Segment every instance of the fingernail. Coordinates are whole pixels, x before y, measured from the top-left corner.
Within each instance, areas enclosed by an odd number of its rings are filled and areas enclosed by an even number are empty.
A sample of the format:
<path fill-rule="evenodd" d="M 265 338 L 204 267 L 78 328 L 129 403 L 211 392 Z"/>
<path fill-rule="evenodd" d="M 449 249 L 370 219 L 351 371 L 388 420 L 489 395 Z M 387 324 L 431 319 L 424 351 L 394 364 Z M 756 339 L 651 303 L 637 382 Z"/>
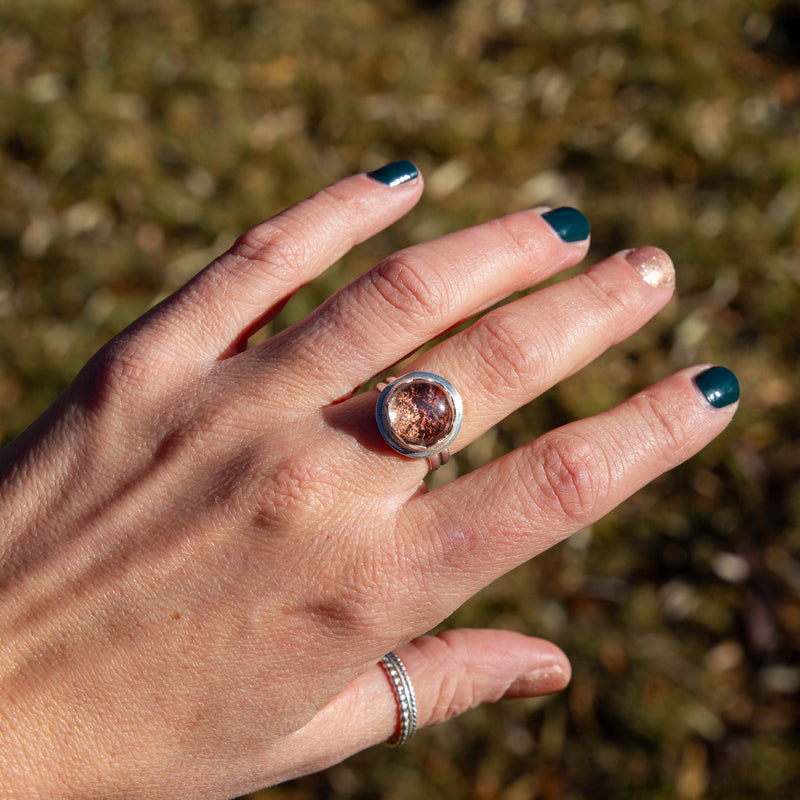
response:
<path fill-rule="evenodd" d="M 395 187 L 413 180 L 418 177 L 419 171 L 413 163 L 407 160 L 399 160 L 390 163 L 378 169 L 368 173 L 370 177 L 390 187 Z"/>
<path fill-rule="evenodd" d="M 656 247 L 647 246 L 627 251 L 624 255 L 625 259 L 649 286 L 656 287 L 668 285 L 674 283 L 674 265 L 667 253 Z"/>
<path fill-rule="evenodd" d="M 569 684 L 570 676 L 560 665 L 554 664 L 533 671 L 516 679 L 505 693 L 505 698 L 534 697 L 549 694 L 563 690 Z"/>
<path fill-rule="evenodd" d="M 740 388 L 738 380 L 732 371 L 724 367 L 714 366 L 695 376 L 694 381 L 708 402 L 716 408 L 723 408 L 736 402 L 740 396 Z"/>
<path fill-rule="evenodd" d="M 548 222 L 562 240 L 569 243 L 582 241 L 588 238 L 590 233 L 590 224 L 587 218 L 579 211 L 570 207 L 559 207 L 542 215 L 542 218 Z"/>

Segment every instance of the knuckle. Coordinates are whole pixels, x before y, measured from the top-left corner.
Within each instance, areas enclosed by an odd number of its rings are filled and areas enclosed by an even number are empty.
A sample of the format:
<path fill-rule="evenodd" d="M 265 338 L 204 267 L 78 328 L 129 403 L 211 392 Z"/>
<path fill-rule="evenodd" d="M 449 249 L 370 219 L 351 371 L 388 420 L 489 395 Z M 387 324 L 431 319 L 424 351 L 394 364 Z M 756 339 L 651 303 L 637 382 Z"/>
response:
<path fill-rule="evenodd" d="M 611 319 L 622 319 L 639 316 L 642 306 L 641 300 L 631 293 L 629 285 L 624 285 L 608 280 L 604 280 L 600 270 L 588 270 L 577 277 L 592 296 L 597 299 L 599 305 Z"/>
<path fill-rule="evenodd" d="M 573 524 L 584 525 L 593 519 L 593 511 L 604 498 L 613 480 L 611 465 L 599 446 L 583 438 L 565 431 L 558 431 L 545 436 L 536 443 L 531 452 L 533 484 L 529 490 L 535 494 L 534 501 L 550 516 L 555 512 Z"/>
<path fill-rule="evenodd" d="M 284 279 L 291 283 L 307 259 L 307 250 L 302 237 L 296 237 L 279 216 L 255 227 L 241 236 L 230 250 L 231 254 L 238 262 L 242 271 L 248 273 L 254 269 L 261 273 L 265 272 L 278 279 Z"/>
<path fill-rule="evenodd" d="M 524 260 L 536 262 L 547 254 L 547 240 L 543 240 L 540 230 L 530 223 L 530 219 L 526 213 L 521 214 L 512 214 L 493 221 L 494 225 L 501 231 L 510 244 L 513 251 Z"/>
<path fill-rule="evenodd" d="M 248 495 L 249 525 L 261 546 L 272 547 L 276 536 L 284 535 L 288 527 L 299 546 L 285 564 L 288 573 L 304 574 L 308 562 L 316 565 L 312 575 L 297 586 L 287 609 L 302 628 L 310 626 L 324 638 L 336 644 L 356 638 L 363 642 L 373 642 L 385 634 L 387 600 L 384 595 L 391 583 L 392 568 L 370 537 L 353 537 L 352 523 L 347 514 L 340 514 L 336 509 L 341 507 L 341 475 L 317 458 L 295 459 L 273 464 L 267 484 L 257 480 Z M 256 488 L 258 497 L 252 497 Z"/>
<path fill-rule="evenodd" d="M 490 314 L 470 329 L 468 336 L 472 337 L 471 343 L 478 357 L 478 379 L 487 391 L 498 391 L 515 392 L 524 389 L 530 382 L 534 365 L 538 361 L 526 346 L 529 338 L 503 315 Z"/>
<path fill-rule="evenodd" d="M 303 618 L 311 621 L 329 637 L 337 641 L 349 640 L 356 638 L 363 642 L 370 642 L 380 638 L 385 621 L 381 615 L 377 613 L 371 599 L 361 586 L 341 576 L 322 573 L 315 578 L 313 583 L 305 588 L 314 600 L 304 600 L 301 605 L 301 613 Z"/>
<path fill-rule="evenodd" d="M 364 556 L 364 552 L 347 544 L 345 532 L 332 532 L 327 533 L 328 545 L 322 547 L 329 552 L 318 552 L 317 562 L 320 566 L 311 580 L 302 587 L 298 603 L 299 615 L 308 621 L 326 637 L 337 642 L 356 639 L 361 643 L 378 642 L 385 636 L 388 616 L 394 600 L 387 596 L 387 587 L 393 585 L 393 576 L 385 566 Z"/>
<path fill-rule="evenodd" d="M 437 318 L 447 309 L 449 302 L 446 289 L 439 279 L 433 274 L 423 276 L 424 266 L 416 257 L 407 252 L 398 254 L 383 262 L 367 275 L 371 306 L 376 292 L 383 307 L 383 312 L 393 316 L 398 316 L 406 325 L 410 319 L 419 322 L 428 322 L 433 318 Z"/>
<path fill-rule="evenodd" d="M 437 676 L 432 702 L 428 708 L 428 718 L 426 724 L 436 724 L 452 719 L 481 704 L 498 700 L 504 693 L 508 685 L 492 671 L 472 658 L 463 638 L 455 631 L 444 631 L 437 634 L 422 637 L 414 644 L 423 650 L 431 673 Z"/>
<path fill-rule="evenodd" d="M 343 209 L 359 215 L 372 205 L 367 198 L 358 193 L 354 194 L 350 188 L 339 182 L 324 187 L 315 192 L 310 199 L 308 206 L 321 207 L 335 209 Z M 315 210 L 314 215 L 319 217 L 319 211 Z"/>
<path fill-rule="evenodd" d="M 95 405 L 105 405 L 121 408 L 129 399 L 139 399 L 149 396 L 155 388 L 153 354 L 134 340 L 120 336 L 104 347 L 86 366 L 82 377 L 84 389 L 88 399 Z"/>
<path fill-rule="evenodd" d="M 665 405 L 649 392 L 643 391 L 630 400 L 634 410 L 641 420 L 645 431 L 641 438 L 655 438 L 659 449 L 671 453 L 682 453 L 686 445 L 685 426 L 686 422 L 685 417 L 677 409 Z"/>
<path fill-rule="evenodd" d="M 240 236 L 227 253 L 217 263 L 209 278 L 228 284 L 232 275 L 247 278 L 268 276 L 294 289 L 298 283 L 307 281 L 309 268 L 318 261 L 321 252 L 329 248 L 333 236 L 339 243 L 346 243 L 345 251 L 359 240 L 358 232 L 368 211 L 365 198 L 353 194 L 341 185 L 335 184 L 320 190 L 310 198 L 252 228 Z"/>
<path fill-rule="evenodd" d="M 474 696 L 469 686 L 465 687 L 459 677 L 448 671 L 443 674 L 439 680 L 438 690 L 431 711 L 431 723 L 436 724 L 450 720 L 477 706 L 479 702 Z"/>
<path fill-rule="evenodd" d="M 279 462 L 265 485 L 254 492 L 252 486 L 246 485 L 247 497 L 242 505 L 250 507 L 250 527 L 258 535 L 265 539 L 286 525 L 297 525 L 305 507 L 305 493 L 310 493 L 313 485 L 306 470 L 285 462 Z"/>
<path fill-rule="evenodd" d="M 431 723 L 436 724 L 452 719 L 475 707 L 480 704 L 481 699 L 477 697 L 472 677 L 463 667 L 465 655 L 445 631 L 430 638 L 430 654 L 437 662 L 436 673 L 439 677 L 437 690 L 431 710 Z"/>
<path fill-rule="evenodd" d="M 321 565 L 310 586 L 305 588 L 301 602 L 304 616 L 311 619 L 328 636 L 338 641 L 356 638 L 362 643 L 383 641 L 388 626 L 396 622 L 399 604 L 403 606 L 402 628 L 426 626 L 432 612 L 441 612 L 443 604 L 440 597 L 435 596 L 411 564 L 413 544 L 397 546 L 399 538 L 368 537 L 357 542 L 350 540 L 347 529 L 329 530 L 325 536 L 329 540 L 324 552 L 319 552 L 316 562 Z M 414 598 L 414 605 L 407 605 L 398 596 L 396 589 L 398 576 L 402 576 L 407 590 L 403 595 Z"/>
<path fill-rule="evenodd" d="M 301 455 L 297 453 L 278 457 L 261 451 L 255 459 L 263 462 L 262 471 L 256 473 L 252 482 L 242 486 L 247 495 L 242 506 L 251 510 L 247 524 L 258 535 L 267 542 L 276 530 L 291 529 L 302 535 L 303 531 L 315 532 L 319 518 L 336 507 L 341 489 L 335 472 L 314 448 Z M 329 519 L 328 528 L 316 537 L 315 544 L 324 549 L 334 539 L 335 519 Z M 285 450 L 289 444 L 283 437 L 270 440 L 277 451 Z"/>

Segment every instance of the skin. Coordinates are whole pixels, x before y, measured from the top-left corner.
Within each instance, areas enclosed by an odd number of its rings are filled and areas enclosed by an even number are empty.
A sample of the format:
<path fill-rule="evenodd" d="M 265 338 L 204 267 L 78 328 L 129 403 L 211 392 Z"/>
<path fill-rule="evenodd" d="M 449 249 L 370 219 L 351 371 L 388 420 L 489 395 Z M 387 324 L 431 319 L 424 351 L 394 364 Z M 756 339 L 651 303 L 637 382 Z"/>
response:
<path fill-rule="evenodd" d="M 376 394 L 352 392 L 458 322 L 581 261 L 589 242 L 563 243 L 534 209 L 400 251 L 336 294 L 296 326 L 249 350 L 246 341 L 298 290 L 351 248 L 407 213 L 422 193 L 422 178 L 392 188 L 359 174 L 345 179 L 255 228 L 178 292 L 123 332 L 92 359 L 57 403 L 0 456 L 0 721 L 0 798 L 226 798 L 318 770 L 393 735 L 397 719 L 396 703 L 378 658 L 393 648 L 404 661 L 416 690 L 421 726 L 438 723 L 482 702 L 554 692 L 569 682 L 569 662 L 553 644 L 509 632 L 455 630 L 433 638 L 424 634 L 493 579 L 596 520 L 651 479 L 691 456 L 725 428 L 736 408 L 713 409 L 691 381 L 702 366 L 675 374 L 608 412 L 567 426 L 435 491 L 424 491 L 425 460 L 402 458 L 380 440 L 373 417 Z M 463 392 L 464 424 L 452 450 L 457 451 L 513 411 L 639 328 L 670 299 L 673 280 L 651 287 L 620 253 L 575 276 L 492 311 L 407 366 L 444 375 Z"/>

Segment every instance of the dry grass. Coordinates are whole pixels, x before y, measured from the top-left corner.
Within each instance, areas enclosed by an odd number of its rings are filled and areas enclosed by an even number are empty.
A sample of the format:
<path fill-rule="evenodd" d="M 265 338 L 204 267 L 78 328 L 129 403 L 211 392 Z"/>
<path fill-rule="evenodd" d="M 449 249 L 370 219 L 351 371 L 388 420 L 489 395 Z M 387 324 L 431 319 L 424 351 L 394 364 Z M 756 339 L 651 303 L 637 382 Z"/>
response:
<path fill-rule="evenodd" d="M 677 368 L 703 361 L 726 364 L 741 377 L 744 401 L 734 425 L 719 441 L 596 526 L 494 585 L 456 614 L 452 624 L 507 626 L 553 638 L 572 656 L 576 672 L 570 690 L 547 702 L 502 704 L 418 735 L 402 753 L 377 748 L 329 771 L 264 793 L 271 798 L 443 798 L 576 800 L 580 798 L 789 798 L 797 785 L 800 594 L 800 526 L 798 370 L 800 251 L 800 72 L 795 5 L 755 0 L 500 0 L 496 1 L 230 0 L 203 4 L 180 0 L 27 0 L 0 8 L 0 249 L 0 439 L 12 438 L 49 402 L 97 347 L 160 296 L 176 287 L 243 229 L 336 177 L 402 157 L 414 159 L 429 180 L 426 198 L 406 219 L 355 252 L 286 311 L 288 323 L 348 277 L 396 247 L 533 204 L 575 204 L 592 220 L 594 255 L 648 242 L 669 249 L 678 267 L 679 299 L 640 334 L 509 420 L 455 461 L 450 478 L 555 424 L 602 409 Z"/>

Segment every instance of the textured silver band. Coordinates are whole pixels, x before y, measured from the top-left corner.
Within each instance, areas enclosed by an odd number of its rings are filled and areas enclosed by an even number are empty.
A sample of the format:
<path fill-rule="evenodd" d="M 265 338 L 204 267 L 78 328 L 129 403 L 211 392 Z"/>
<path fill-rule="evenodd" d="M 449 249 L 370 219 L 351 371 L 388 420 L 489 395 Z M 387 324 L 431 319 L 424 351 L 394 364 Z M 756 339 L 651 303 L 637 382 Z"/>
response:
<path fill-rule="evenodd" d="M 449 449 L 445 447 L 445 448 L 432 456 L 428 456 L 426 460 L 430 471 L 434 471 L 448 462 L 450 457 Z"/>
<path fill-rule="evenodd" d="M 385 743 L 389 746 L 394 747 L 402 745 L 413 735 L 417 726 L 417 711 L 415 695 L 409 676 L 402 662 L 393 651 L 388 653 L 381 659 L 380 663 L 387 675 L 393 687 L 398 708 L 398 725 L 395 734 Z"/>

